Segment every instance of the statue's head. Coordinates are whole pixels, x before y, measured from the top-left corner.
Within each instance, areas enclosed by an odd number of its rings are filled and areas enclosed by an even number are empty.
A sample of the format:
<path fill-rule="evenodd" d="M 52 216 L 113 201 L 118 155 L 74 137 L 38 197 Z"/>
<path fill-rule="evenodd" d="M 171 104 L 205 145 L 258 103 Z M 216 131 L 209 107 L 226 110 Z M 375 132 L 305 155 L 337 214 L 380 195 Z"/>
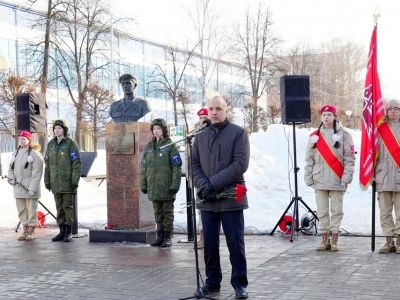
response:
<path fill-rule="evenodd" d="M 137 80 L 133 75 L 129 74 L 124 74 L 119 77 L 119 82 L 121 85 L 124 92 L 124 94 L 133 94 L 133 92 L 137 85 Z"/>

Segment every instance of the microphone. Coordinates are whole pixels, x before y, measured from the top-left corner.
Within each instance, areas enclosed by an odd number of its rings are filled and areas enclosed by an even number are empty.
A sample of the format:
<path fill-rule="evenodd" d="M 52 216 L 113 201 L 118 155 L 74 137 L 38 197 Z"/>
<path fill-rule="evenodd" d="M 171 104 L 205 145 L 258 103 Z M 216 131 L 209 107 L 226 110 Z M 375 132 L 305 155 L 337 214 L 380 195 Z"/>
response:
<path fill-rule="evenodd" d="M 209 119 L 205 119 L 204 121 L 203 119 L 202 125 L 202 129 L 207 127 L 211 126 L 211 121 Z"/>

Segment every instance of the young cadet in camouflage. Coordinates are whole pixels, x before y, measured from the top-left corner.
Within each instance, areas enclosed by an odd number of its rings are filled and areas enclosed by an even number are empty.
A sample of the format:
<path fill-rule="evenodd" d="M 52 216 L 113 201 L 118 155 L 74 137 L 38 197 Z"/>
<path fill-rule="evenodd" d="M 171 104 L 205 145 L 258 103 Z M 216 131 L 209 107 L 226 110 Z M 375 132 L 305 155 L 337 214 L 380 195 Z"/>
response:
<path fill-rule="evenodd" d="M 73 199 L 74 195 L 77 191 L 79 181 L 81 173 L 81 163 L 79 150 L 77 145 L 72 139 L 68 137 L 68 128 L 66 124 L 63 120 L 56 120 L 53 124 L 53 128 L 54 138 L 48 143 L 45 155 L 45 169 L 44 180 L 46 188 L 53 193 L 56 205 L 57 213 L 57 224 L 59 225 L 60 231 L 57 235 L 52 238 L 53 242 L 61 241 L 68 242 L 72 241 L 71 228 L 73 221 Z"/>
<path fill-rule="evenodd" d="M 157 240 L 150 245 L 155 246 L 169 247 L 172 245 L 171 238 L 173 229 L 174 211 L 174 203 L 176 194 L 179 190 L 181 179 L 181 168 L 182 162 L 177 148 L 174 144 L 160 150 L 159 148 L 172 142 L 168 135 L 168 129 L 166 123 L 163 119 L 154 119 L 151 124 L 150 128 L 154 136 L 150 142 L 146 145 L 143 157 L 141 163 L 141 190 L 144 194 L 148 194 L 149 200 L 153 202 L 154 213 L 157 226 Z"/>

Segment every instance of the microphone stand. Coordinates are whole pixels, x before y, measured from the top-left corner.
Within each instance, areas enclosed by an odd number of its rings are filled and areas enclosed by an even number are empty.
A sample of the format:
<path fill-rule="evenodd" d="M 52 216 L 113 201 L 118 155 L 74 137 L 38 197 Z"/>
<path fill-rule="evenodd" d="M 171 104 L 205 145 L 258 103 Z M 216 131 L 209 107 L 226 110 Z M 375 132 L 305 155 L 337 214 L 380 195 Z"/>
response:
<path fill-rule="evenodd" d="M 210 297 L 205 296 L 200 286 L 200 274 L 198 253 L 197 244 L 197 233 L 196 210 L 196 202 L 195 197 L 193 191 L 194 191 L 193 186 L 190 191 L 190 198 L 192 219 L 194 232 L 194 250 L 195 256 L 196 278 L 196 283 L 197 285 L 196 290 L 193 296 L 185 298 L 180 298 L 180 300 L 195 299 L 204 299 L 217 300 Z M 185 141 L 189 148 L 189 158 L 187 159 L 188 165 L 189 177 L 193 185 L 192 159 L 192 139 L 196 136 L 204 132 L 204 129 L 209 126 L 209 123 L 205 123 L 207 124 L 199 130 L 194 132 L 186 137 L 174 142 L 165 145 L 158 148 L 161 150 L 167 147 L 180 142 Z"/>

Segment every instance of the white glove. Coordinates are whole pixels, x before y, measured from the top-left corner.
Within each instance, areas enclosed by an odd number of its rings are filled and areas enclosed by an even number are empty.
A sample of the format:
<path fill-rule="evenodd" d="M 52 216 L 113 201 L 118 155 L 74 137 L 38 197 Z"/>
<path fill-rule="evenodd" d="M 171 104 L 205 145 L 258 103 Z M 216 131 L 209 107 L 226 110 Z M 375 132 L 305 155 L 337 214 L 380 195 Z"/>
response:
<path fill-rule="evenodd" d="M 7 182 L 11 185 L 15 185 L 16 184 L 15 179 L 11 178 L 7 178 Z"/>
<path fill-rule="evenodd" d="M 314 184 L 310 184 L 312 185 L 309 185 L 309 187 L 314 189 L 315 188 Z"/>
<path fill-rule="evenodd" d="M 28 192 L 30 196 L 34 196 L 35 194 L 35 192 L 34 191 L 30 191 Z"/>

